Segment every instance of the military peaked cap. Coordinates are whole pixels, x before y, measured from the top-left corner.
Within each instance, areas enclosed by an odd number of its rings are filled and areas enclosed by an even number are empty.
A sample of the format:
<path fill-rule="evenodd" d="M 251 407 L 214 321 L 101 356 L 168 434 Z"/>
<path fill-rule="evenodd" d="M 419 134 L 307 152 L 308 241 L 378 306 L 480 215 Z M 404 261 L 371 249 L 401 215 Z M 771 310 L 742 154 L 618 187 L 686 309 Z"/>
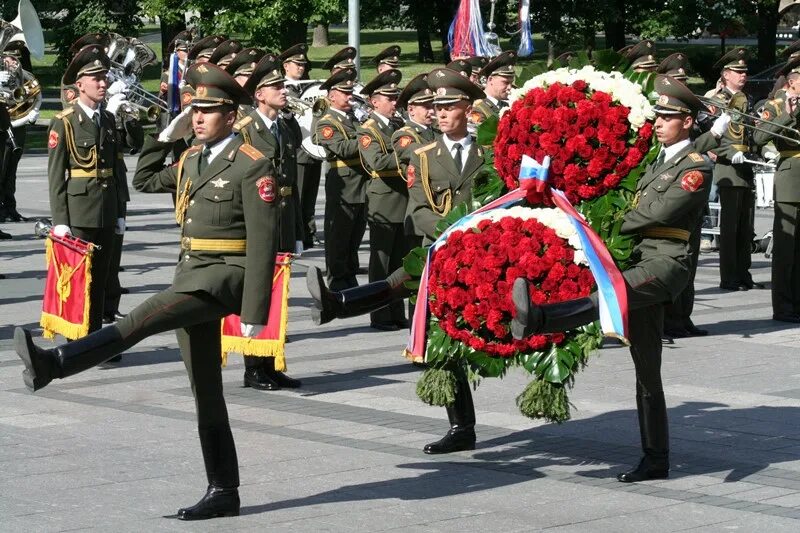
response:
<path fill-rule="evenodd" d="M 373 60 L 374 64 L 378 66 L 382 63 L 386 64 L 395 69 L 399 67 L 399 60 L 401 52 L 400 46 L 396 45 L 392 45 L 377 54 Z"/>
<path fill-rule="evenodd" d="M 308 46 L 304 43 L 299 43 L 283 51 L 278 57 L 278 58 L 281 63 L 292 62 L 304 65 L 308 63 L 307 54 Z"/>
<path fill-rule="evenodd" d="M 320 90 L 338 90 L 344 92 L 353 92 L 354 88 L 354 83 L 357 77 L 357 71 L 353 68 L 344 68 L 331 75 L 327 80 L 320 85 Z"/>
<path fill-rule="evenodd" d="M 257 48 L 245 48 L 236 55 L 225 68 L 226 72 L 235 77 L 240 75 L 247 76 L 251 75 L 256 65 L 266 53 L 264 50 Z"/>
<path fill-rule="evenodd" d="M 183 30 L 178 33 L 170 42 L 167 47 L 167 52 L 172 53 L 176 51 L 188 51 L 192 38 L 192 34 L 187 30 Z"/>
<path fill-rule="evenodd" d="M 624 56 L 631 61 L 630 68 L 634 69 L 653 70 L 658 66 L 655 60 L 655 46 L 652 40 L 644 40 L 633 45 L 627 50 L 624 52 Z"/>
<path fill-rule="evenodd" d="M 189 51 L 187 56 L 189 60 L 196 60 L 202 58 L 210 58 L 210 57 L 215 49 L 227 39 L 221 35 L 212 35 L 201 39 L 195 43 Z"/>
<path fill-rule="evenodd" d="M 428 84 L 434 94 L 434 104 L 449 104 L 461 101 L 466 101 L 471 102 L 477 99 L 484 98 L 485 94 L 480 88 L 462 74 L 447 68 L 439 68 L 433 70 L 428 76 Z"/>
<path fill-rule="evenodd" d="M 666 75 L 660 74 L 656 76 L 655 85 L 655 90 L 659 95 L 654 111 L 658 114 L 670 115 L 673 114 L 688 114 L 695 117 L 699 110 L 707 110 L 701 102 L 684 83 Z"/>
<path fill-rule="evenodd" d="M 446 67 L 447 68 L 460 73 L 467 78 L 471 76 L 473 69 L 471 64 L 465 59 L 456 59 L 447 64 Z"/>
<path fill-rule="evenodd" d="M 212 107 L 222 105 L 229 105 L 252 104 L 252 99 L 245 89 L 223 69 L 211 63 L 205 62 L 192 64 L 187 71 L 185 78 L 187 83 L 194 88 L 194 95 L 192 101 L 192 107 Z"/>
<path fill-rule="evenodd" d="M 230 39 L 223 42 L 216 48 L 214 50 L 209 59 L 209 62 L 216 64 L 223 68 L 244 48 L 240 41 L 234 39 Z"/>
<path fill-rule="evenodd" d="M 108 33 L 100 32 L 95 32 L 86 34 L 76 40 L 69 48 L 69 54 L 74 57 L 82 48 L 91 45 L 98 45 L 106 49 L 110 43 L 110 36 Z"/>
<path fill-rule="evenodd" d="M 737 47 L 722 56 L 715 64 L 713 68 L 716 70 L 722 70 L 727 69 L 739 72 L 747 72 L 747 65 L 748 53 L 746 49 L 742 47 Z"/>
<path fill-rule="evenodd" d="M 402 78 L 401 72 L 396 69 L 390 69 L 379 74 L 361 89 L 361 94 L 369 97 L 378 94 L 389 96 L 399 96 L 400 92 L 399 84 Z"/>
<path fill-rule="evenodd" d="M 280 84 L 285 81 L 281 68 L 282 63 L 278 57 L 272 54 L 266 54 L 260 60 L 253 71 L 245 86 L 248 93 L 253 94 L 258 89 L 265 86 Z"/>
<path fill-rule="evenodd" d="M 64 84 L 69 85 L 74 84 L 80 77 L 88 75 L 94 75 L 107 72 L 110 67 L 110 61 L 103 47 L 99 45 L 90 45 L 82 48 L 76 55 L 68 66 L 63 77 Z"/>
<path fill-rule="evenodd" d="M 678 53 L 674 53 L 666 58 L 658 65 L 657 72 L 674 78 L 683 81 L 687 79 L 688 60 L 685 54 L 680 52 Z"/>
<path fill-rule="evenodd" d="M 339 68 L 351 68 L 355 66 L 354 60 L 357 55 L 357 50 L 353 47 L 348 46 L 339 51 L 326 62 L 323 66 L 324 69 L 333 70 Z"/>
<path fill-rule="evenodd" d="M 412 79 L 401 92 L 398 98 L 397 105 L 398 108 L 403 108 L 410 104 L 419 104 L 428 103 L 433 101 L 433 93 L 427 82 L 428 74 L 423 73 Z"/>
<path fill-rule="evenodd" d="M 480 76 L 500 76 L 514 78 L 515 76 L 515 66 L 517 54 L 513 51 L 505 51 L 489 61 L 480 71 Z"/>

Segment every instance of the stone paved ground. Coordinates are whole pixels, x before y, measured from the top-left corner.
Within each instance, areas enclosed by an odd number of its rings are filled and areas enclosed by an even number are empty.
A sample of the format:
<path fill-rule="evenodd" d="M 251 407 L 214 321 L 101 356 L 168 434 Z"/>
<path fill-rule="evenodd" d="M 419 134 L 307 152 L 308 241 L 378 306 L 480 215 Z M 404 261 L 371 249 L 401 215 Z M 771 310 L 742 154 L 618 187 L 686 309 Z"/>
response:
<path fill-rule="evenodd" d="M 580 377 L 572 394 L 575 419 L 559 426 L 529 421 L 517 412 L 513 400 L 527 383 L 521 372 L 483 383 L 475 395 L 479 423 L 477 451 L 441 457 L 424 456 L 420 449 L 447 429 L 444 410 L 420 404 L 413 391 L 418 372 L 398 355 L 406 336 L 369 330 L 363 317 L 315 328 L 310 319 L 303 272 L 308 264 L 323 265 L 322 250 L 314 249 L 295 264 L 291 285 L 289 373 L 304 380 L 300 390 L 263 393 L 241 388 L 242 360 L 234 355 L 223 375 L 241 466 L 242 517 L 186 524 L 170 518 L 178 507 L 196 502 L 205 486 L 191 395 L 173 334 L 154 336 L 132 349 L 119 364 L 94 369 L 32 395 L 25 391 L 11 340 L 14 326 L 36 327 L 43 284 L 43 242 L 31 236 L 32 223 L 3 225 L 15 238 L 0 244 L 0 270 L 9 276 L 0 286 L 0 531 L 214 531 L 218 530 L 393 531 L 798 531 L 800 527 L 800 334 L 796 327 L 771 321 L 769 292 L 719 293 L 716 255 L 704 255 L 698 277 L 695 323 L 712 331 L 710 337 L 679 341 L 665 348 L 663 376 L 670 410 L 673 471 L 669 480 L 631 485 L 616 483 L 613 474 L 639 460 L 633 369 L 627 350 L 611 346 L 600 351 Z M 178 236 L 167 196 L 133 194 L 121 279 L 133 293 L 123 298 L 123 312 L 170 283 Z M 19 203 L 24 214 L 44 217 L 48 212 L 45 156 L 26 156 L 21 167 Z M 769 280 L 769 261 L 754 256 L 755 279 Z M 768 227 L 770 212 L 758 213 L 758 228 Z"/>

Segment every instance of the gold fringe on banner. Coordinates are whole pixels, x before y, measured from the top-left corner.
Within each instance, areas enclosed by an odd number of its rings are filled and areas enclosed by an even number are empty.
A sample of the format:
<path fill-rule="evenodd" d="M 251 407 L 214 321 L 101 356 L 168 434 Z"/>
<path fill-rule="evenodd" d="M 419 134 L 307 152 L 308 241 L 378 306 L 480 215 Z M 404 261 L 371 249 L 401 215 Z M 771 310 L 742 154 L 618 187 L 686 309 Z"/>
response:
<path fill-rule="evenodd" d="M 59 312 L 61 312 L 63 303 L 67 300 L 71 292 L 71 279 L 73 274 L 82 267 L 85 269 L 84 300 L 83 318 L 80 324 L 72 323 L 60 316 L 54 315 L 43 311 L 40 320 L 40 325 L 43 329 L 43 338 L 54 339 L 56 334 L 60 334 L 66 338 L 72 340 L 84 337 L 89 333 L 90 299 L 92 254 L 91 250 L 82 256 L 81 262 L 74 268 L 63 269 L 56 259 L 52 241 L 47 238 L 46 243 L 46 268 L 49 272 L 50 261 L 55 261 L 55 272 L 57 276 L 57 293 L 59 297 Z"/>

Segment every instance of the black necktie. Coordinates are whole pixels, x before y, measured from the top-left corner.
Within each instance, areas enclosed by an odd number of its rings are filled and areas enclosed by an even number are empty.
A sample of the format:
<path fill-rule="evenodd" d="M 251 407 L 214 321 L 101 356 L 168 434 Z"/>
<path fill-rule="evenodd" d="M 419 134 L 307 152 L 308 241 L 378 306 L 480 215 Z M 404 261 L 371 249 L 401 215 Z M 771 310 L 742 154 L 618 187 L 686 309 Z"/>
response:
<path fill-rule="evenodd" d="M 101 145 L 103 141 L 102 121 L 101 118 L 102 112 L 99 106 L 95 111 L 92 118 L 94 123 L 96 127 L 96 136 L 97 144 Z"/>
<path fill-rule="evenodd" d="M 277 121 L 273 121 L 272 125 L 270 127 L 270 131 L 276 140 L 279 146 L 280 146 L 280 137 L 278 125 Z"/>
<path fill-rule="evenodd" d="M 211 154 L 210 148 L 206 147 L 202 150 L 199 161 L 199 173 L 202 174 L 207 167 L 209 163 L 209 159 Z"/>
<path fill-rule="evenodd" d="M 508 104 L 507 102 L 503 100 L 499 100 L 498 103 L 498 109 L 502 109 L 508 106 Z"/>
<path fill-rule="evenodd" d="M 463 168 L 462 156 L 462 152 L 463 146 L 459 143 L 455 143 L 454 146 L 455 152 L 454 161 L 457 169 L 460 174 Z"/>

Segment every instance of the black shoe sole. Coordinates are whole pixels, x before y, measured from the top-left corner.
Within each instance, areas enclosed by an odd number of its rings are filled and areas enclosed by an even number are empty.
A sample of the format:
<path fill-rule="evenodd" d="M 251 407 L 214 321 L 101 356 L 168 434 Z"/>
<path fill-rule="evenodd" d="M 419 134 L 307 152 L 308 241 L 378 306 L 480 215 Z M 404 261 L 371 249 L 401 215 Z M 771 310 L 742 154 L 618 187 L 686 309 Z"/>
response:
<path fill-rule="evenodd" d="M 436 455 L 443 454 L 454 453 L 462 451 L 470 451 L 475 450 L 475 444 L 473 444 L 444 449 L 435 448 L 427 446 L 423 448 L 423 453 L 430 455 Z"/>
<path fill-rule="evenodd" d="M 644 481 L 655 480 L 659 480 L 668 479 L 670 473 L 666 472 L 663 473 L 659 472 L 657 473 L 642 475 L 630 473 L 622 473 L 617 475 L 617 481 L 624 483 L 632 483 Z"/>
<path fill-rule="evenodd" d="M 229 517 L 240 516 L 240 510 L 230 511 L 223 511 L 216 513 L 212 513 L 200 515 L 188 515 L 182 514 L 180 510 L 179 510 L 176 516 L 178 520 L 187 521 L 194 521 L 211 519 L 216 518 Z"/>
<path fill-rule="evenodd" d="M 282 388 L 276 384 L 274 387 L 269 385 L 267 386 L 262 385 L 253 383 L 245 379 L 243 382 L 243 388 L 253 388 L 254 390 L 269 391 L 277 391 Z"/>

